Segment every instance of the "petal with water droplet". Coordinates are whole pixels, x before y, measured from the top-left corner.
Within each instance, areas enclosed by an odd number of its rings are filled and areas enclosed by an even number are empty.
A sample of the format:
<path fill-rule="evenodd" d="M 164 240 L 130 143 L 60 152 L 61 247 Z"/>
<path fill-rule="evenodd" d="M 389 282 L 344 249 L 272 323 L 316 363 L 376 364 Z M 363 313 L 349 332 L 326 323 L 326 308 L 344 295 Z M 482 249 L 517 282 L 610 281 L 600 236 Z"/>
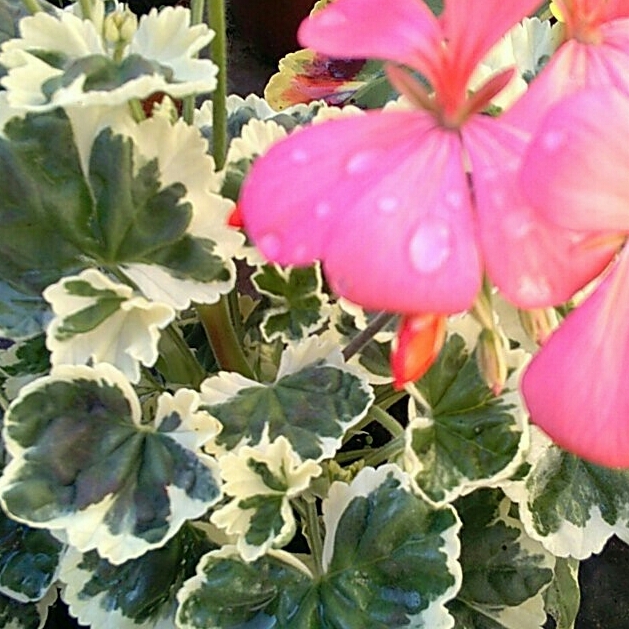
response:
<path fill-rule="evenodd" d="M 457 312 L 471 305 L 479 288 L 481 273 L 471 201 L 458 134 L 438 128 L 430 115 L 414 111 L 392 111 L 339 119 L 306 128 L 273 146 L 267 154 L 256 161 L 243 187 L 240 204 L 247 233 L 273 261 L 282 264 L 304 264 L 320 258 L 329 283 L 337 293 L 369 309 L 414 313 L 419 310 L 441 313 Z M 308 168 L 292 167 L 294 153 L 301 148 L 310 156 Z M 354 174 L 346 172 L 350 163 Z"/>
<path fill-rule="evenodd" d="M 527 135 L 516 129 L 510 127 L 501 120 L 480 116 L 468 122 L 463 132 L 464 143 L 472 162 L 472 177 L 484 259 L 488 275 L 507 299 L 523 308 L 544 307 L 564 302 L 603 270 L 614 254 L 616 243 L 601 242 L 600 246 L 589 247 L 586 240 L 574 240 L 575 233 L 550 222 L 525 200 L 518 181 L 519 171 L 512 168 L 513 160 L 520 159 L 526 149 Z"/>
<path fill-rule="evenodd" d="M 627 173 L 629 162 L 629 97 L 598 90 L 593 92 L 583 92 L 564 100 L 547 115 L 526 153 L 521 176 L 522 186 L 527 198 L 548 219 L 567 228 L 585 230 L 609 229 L 629 232 L 629 177 Z"/>

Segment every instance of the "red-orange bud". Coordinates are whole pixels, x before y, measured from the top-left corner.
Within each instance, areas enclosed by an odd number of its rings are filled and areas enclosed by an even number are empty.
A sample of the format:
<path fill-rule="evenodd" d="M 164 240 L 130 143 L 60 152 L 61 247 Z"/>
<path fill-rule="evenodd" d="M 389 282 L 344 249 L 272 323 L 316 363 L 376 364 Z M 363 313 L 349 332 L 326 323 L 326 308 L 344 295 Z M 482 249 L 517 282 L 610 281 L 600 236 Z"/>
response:
<path fill-rule="evenodd" d="M 234 208 L 230 214 L 228 218 L 227 224 L 231 227 L 238 228 L 243 228 L 244 224 L 240 207 L 237 203 Z"/>
<path fill-rule="evenodd" d="M 403 316 L 397 334 L 390 356 L 390 362 L 394 380 L 394 388 L 400 390 L 406 384 L 417 380 L 424 375 L 436 359 L 444 343 L 446 334 L 446 320 L 444 316 L 429 313 Z"/>

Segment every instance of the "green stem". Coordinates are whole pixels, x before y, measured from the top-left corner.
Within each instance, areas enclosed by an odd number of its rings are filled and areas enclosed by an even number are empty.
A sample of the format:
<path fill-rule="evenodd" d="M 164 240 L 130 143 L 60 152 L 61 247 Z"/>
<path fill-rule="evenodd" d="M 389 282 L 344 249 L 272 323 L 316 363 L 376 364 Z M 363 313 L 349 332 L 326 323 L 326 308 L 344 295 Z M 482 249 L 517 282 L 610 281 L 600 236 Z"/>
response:
<path fill-rule="evenodd" d="M 0 392 L 0 408 L 3 412 L 7 411 L 9 406 L 9 402 L 7 398 L 5 398 Z"/>
<path fill-rule="evenodd" d="M 92 15 L 92 4 L 91 0 L 79 0 L 79 2 L 83 19 L 91 19 Z"/>
<path fill-rule="evenodd" d="M 398 422 L 398 421 L 383 409 L 377 406 L 372 406 L 368 414 L 371 419 L 376 421 L 390 433 L 394 438 L 404 434 L 404 429 Z"/>
<path fill-rule="evenodd" d="M 25 7 L 28 11 L 29 13 L 34 15 L 35 14 L 40 11 L 42 11 L 42 9 L 37 0 L 22 0 Z"/>
<path fill-rule="evenodd" d="M 229 308 L 229 302 L 227 296 L 222 296 L 216 304 L 206 305 L 197 305 L 196 309 L 211 345 L 215 357 L 221 369 L 237 372 L 248 378 L 254 379 L 255 375 L 245 356 L 240 342 L 235 332 Z"/>
<path fill-rule="evenodd" d="M 182 109 L 182 118 L 187 124 L 192 125 L 194 120 L 194 113 L 196 101 L 195 95 L 192 94 L 183 98 Z M 191 0 L 190 4 L 191 16 L 191 25 L 199 24 L 203 22 L 205 11 L 205 0 Z"/>
<path fill-rule="evenodd" d="M 146 119 L 146 116 L 140 100 L 136 98 L 134 98 L 128 101 L 128 105 L 133 118 L 135 122 L 140 122 Z"/>
<path fill-rule="evenodd" d="M 375 388 L 376 397 L 375 398 L 374 404 L 385 410 L 387 409 L 401 399 L 407 396 L 409 394 L 404 390 L 398 391 L 393 389 L 390 385 L 383 385 Z"/>
<path fill-rule="evenodd" d="M 323 553 L 323 547 L 318 515 L 316 507 L 316 501 L 304 500 L 305 508 L 305 520 L 307 532 L 307 538 L 314 562 L 315 578 L 320 577 L 324 573 L 322 561 Z"/>
<path fill-rule="evenodd" d="M 404 434 L 401 434 L 382 447 L 375 450 L 369 455 L 365 457 L 364 462 L 365 466 L 375 466 L 381 463 L 389 460 L 403 452 L 405 445 L 405 441 Z"/>
<path fill-rule="evenodd" d="M 355 354 L 371 341 L 375 334 L 379 331 L 390 321 L 395 317 L 395 315 L 387 312 L 382 312 L 377 315 L 374 318 L 365 329 L 358 333 L 347 346 L 343 349 L 343 356 L 346 362 Z"/>
<path fill-rule="evenodd" d="M 213 143 L 213 155 L 217 170 L 221 170 L 224 166 L 227 147 L 227 111 L 226 107 L 227 87 L 226 25 L 224 0 L 209 0 L 207 16 L 209 25 L 216 33 L 211 43 L 211 51 L 212 59 L 218 68 L 217 86 L 213 94 L 213 129 L 212 133 Z"/>
<path fill-rule="evenodd" d="M 369 424 L 374 421 L 379 423 L 382 426 L 394 437 L 400 435 L 404 430 L 396 420 L 383 409 L 374 405 L 369 410 L 365 417 L 349 431 L 345 434 L 344 443 L 348 442 L 353 436 L 365 428 Z"/>
<path fill-rule="evenodd" d="M 205 0 L 191 0 L 190 4 L 191 16 L 191 25 L 199 24 L 203 21 L 205 9 Z"/>

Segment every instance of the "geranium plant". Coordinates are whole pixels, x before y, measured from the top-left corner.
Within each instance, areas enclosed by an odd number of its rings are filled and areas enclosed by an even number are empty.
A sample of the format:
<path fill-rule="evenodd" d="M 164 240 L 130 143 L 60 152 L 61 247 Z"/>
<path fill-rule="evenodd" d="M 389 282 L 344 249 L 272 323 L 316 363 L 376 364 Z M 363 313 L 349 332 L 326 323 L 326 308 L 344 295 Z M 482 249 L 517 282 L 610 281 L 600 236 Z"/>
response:
<path fill-rule="evenodd" d="M 224 1 L 198 0 L 137 16 L 117 1 L 86 0 L 61 8 L 40 0 L 0 0 L 0 410 L 3 423 L 0 492 L 0 620 L 5 628 L 39 629 L 58 595 L 83 626 L 125 629 L 379 629 L 408 628 L 571 629 L 579 608 L 578 562 L 600 551 L 613 534 L 629 543 L 629 397 L 621 375 L 627 362 L 627 278 L 629 94 L 629 0 L 477 0 L 338 0 L 318 2 L 298 33 L 306 49 L 288 56 L 264 98 L 227 96 Z"/>

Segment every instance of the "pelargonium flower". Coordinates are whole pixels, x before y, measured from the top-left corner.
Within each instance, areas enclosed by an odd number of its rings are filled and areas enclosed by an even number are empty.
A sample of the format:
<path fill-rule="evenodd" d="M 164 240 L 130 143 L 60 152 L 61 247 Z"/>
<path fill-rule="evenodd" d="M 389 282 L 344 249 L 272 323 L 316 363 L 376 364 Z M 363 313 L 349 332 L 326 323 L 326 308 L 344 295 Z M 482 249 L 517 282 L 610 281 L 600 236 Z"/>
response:
<path fill-rule="evenodd" d="M 626 375 L 629 368 L 629 250 L 626 244 L 611 269 L 592 294 L 567 317 L 534 358 L 523 377 L 522 390 L 533 421 L 560 445 L 582 457 L 604 465 L 629 467 L 629 389 L 626 384 Z M 601 226 L 617 232 L 617 244 L 629 234 L 629 180 L 626 173 L 629 160 L 629 97 L 620 93 L 598 89 L 581 92 L 561 101 L 541 123 L 540 129 L 525 158 L 522 176 L 525 190 L 539 212 L 561 225 L 587 230 Z"/>
<path fill-rule="evenodd" d="M 116 5 L 112 14 L 104 15 L 102 0 L 94 0 L 93 19 L 85 19 L 71 11 L 61 11 L 51 14 L 42 11 L 21 20 L 19 25 L 21 37 L 5 41 L 0 49 L 0 62 L 9 72 L 0 82 L 6 90 L 9 106 L 36 111 L 45 111 L 60 106 L 118 105 L 134 98 L 144 98 L 156 92 L 164 92 L 174 97 L 212 91 L 216 84 L 217 67 L 208 59 L 195 59 L 196 54 L 211 41 L 213 34 L 205 24 L 190 25 L 190 10 L 179 7 L 167 7 L 159 12 L 155 9 L 140 19 L 137 28 L 134 21 L 126 19 L 121 5 Z"/>
<path fill-rule="evenodd" d="M 512 71 L 499 72 L 470 95 L 469 80 L 480 61 L 505 32 L 537 5 L 536 0 L 486 0 L 472 4 L 447 0 L 441 17 L 435 17 L 424 3 L 413 0 L 391 0 L 383 12 L 381 0 L 338 0 L 302 24 L 299 34 L 302 44 L 334 57 L 379 58 L 393 62 L 387 68 L 394 85 L 415 105 L 411 111 L 387 110 L 325 122 L 291 135 L 254 163 L 239 201 L 247 232 L 268 259 L 282 264 L 305 265 L 320 258 L 333 291 L 371 310 L 387 310 L 411 315 L 422 312 L 444 314 L 465 310 L 474 302 L 484 270 L 507 297 L 523 307 L 537 307 L 563 301 L 603 269 L 611 254 L 609 249 L 584 247 L 590 236 L 564 230 L 536 216 L 519 191 L 516 176 L 529 133 L 499 118 L 480 115 L 489 102 L 510 81 Z M 430 94 L 414 73 L 424 75 L 434 91 Z"/>
<path fill-rule="evenodd" d="M 629 0 L 555 0 L 553 6 L 562 20 L 563 40 L 542 73 L 531 83 L 526 101 L 515 105 L 509 115 L 511 119 L 532 128 L 547 109 L 561 98 L 584 88 L 616 88 L 629 92 L 629 75 L 626 70 L 629 65 Z"/>

